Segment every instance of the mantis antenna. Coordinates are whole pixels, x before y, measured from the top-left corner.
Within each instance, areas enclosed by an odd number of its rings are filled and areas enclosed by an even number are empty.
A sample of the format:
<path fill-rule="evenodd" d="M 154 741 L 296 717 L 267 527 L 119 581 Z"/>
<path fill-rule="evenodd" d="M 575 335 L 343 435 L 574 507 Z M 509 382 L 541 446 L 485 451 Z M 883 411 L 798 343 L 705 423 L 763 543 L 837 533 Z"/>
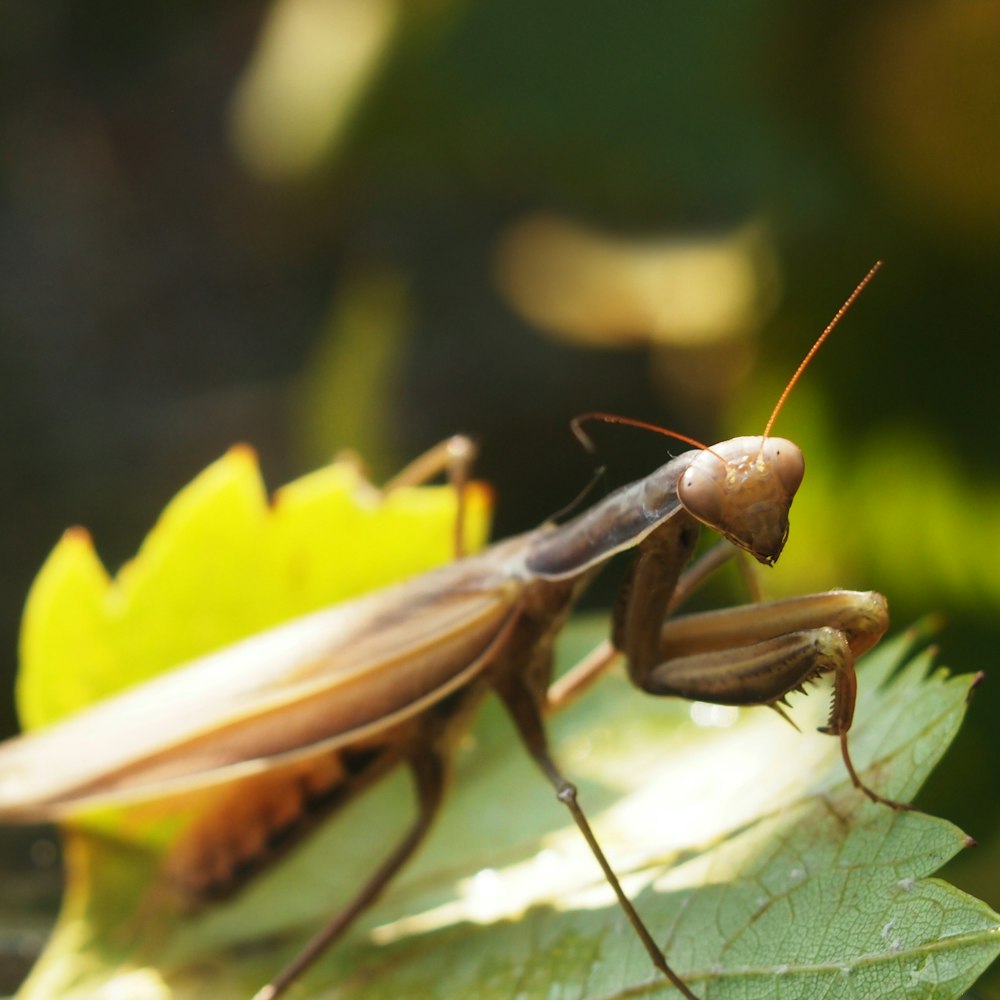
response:
<path fill-rule="evenodd" d="M 882 261 L 878 259 L 841 306 L 807 353 L 781 393 L 763 431 L 763 437 L 767 438 L 777 417 L 789 395 L 817 352 L 864 289 L 882 266 Z"/>
<path fill-rule="evenodd" d="M 776 420 L 788 397 L 820 348 L 858 297 L 882 266 L 883 262 L 878 259 L 840 307 L 804 357 L 782 391 L 765 426 L 762 438 L 767 439 Z M 583 428 L 583 424 L 592 421 L 629 426 L 667 436 L 714 455 L 725 462 L 711 447 L 685 434 L 637 419 L 600 411 L 594 411 L 575 416 L 571 422 L 572 432 L 589 452 L 596 451 L 593 441 Z"/>

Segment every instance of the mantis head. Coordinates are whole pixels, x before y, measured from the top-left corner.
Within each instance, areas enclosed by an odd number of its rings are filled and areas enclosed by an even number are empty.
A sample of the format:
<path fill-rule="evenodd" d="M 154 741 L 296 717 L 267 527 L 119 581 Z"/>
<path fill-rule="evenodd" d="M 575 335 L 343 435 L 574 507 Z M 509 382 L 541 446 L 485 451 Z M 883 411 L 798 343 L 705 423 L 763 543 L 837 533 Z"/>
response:
<path fill-rule="evenodd" d="M 788 537 L 790 506 L 804 475 L 804 459 L 801 449 L 788 439 L 770 436 L 771 429 L 787 398 L 816 353 L 861 292 L 881 267 L 878 260 L 842 305 L 806 354 L 779 397 L 761 435 L 734 438 L 711 447 L 683 434 L 641 421 L 605 413 L 584 414 L 573 421 L 574 432 L 589 449 L 593 447 L 581 429 L 582 421 L 593 419 L 639 427 L 669 436 L 700 449 L 700 454 L 693 457 L 677 483 L 676 494 L 681 505 L 692 517 L 716 531 L 765 565 L 774 565 Z"/>
<path fill-rule="evenodd" d="M 693 517 L 712 528 L 766 565 L 773 565 L 783 549 L 788 533 L 788 511 L 804 474 L 804 458 L 798 446 L 786 439 L 768 436 L 787 398 L 816 353 L 864 288 L 882 266 L 878 260 L 840 308 L 809 350 L 780 395 L 761 436 L 735 438 L 709 448 L 699 445 L 703 450 L 691 463 L 678 483 L 677 494 L 682 505 Z"/>
<path fill-rule="evenodd" d="M 780 555 L 788 535 L 788 512 L 804 473 L 804 456 L 796 444 L 784 438 L 755 436 L 735 438 L 702 451 L 695 457 L 677 484 L 677 495 L 683 507 L 696 519 L 715 530 L 766 565 L 772 565 Z"/>

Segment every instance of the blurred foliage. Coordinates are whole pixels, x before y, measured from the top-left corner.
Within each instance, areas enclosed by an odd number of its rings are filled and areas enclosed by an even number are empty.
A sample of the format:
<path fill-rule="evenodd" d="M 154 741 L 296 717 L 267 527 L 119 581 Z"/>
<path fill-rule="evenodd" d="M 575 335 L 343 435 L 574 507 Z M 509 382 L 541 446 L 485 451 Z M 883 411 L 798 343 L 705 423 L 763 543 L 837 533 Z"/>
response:
<path fill-rule="evenodd" d="M 526 0 L 381 0 L 365 12 L 357 0 L 140 7 L 60 3 L 4 7 L 0 35 L 0 404 L 5 430 L 0 628 L 10 691 L 18 620 L 29 582 L 64 527 L 84 522 L 103 540 L 112 566 L 122 561 L 175 487 L 237 440 L 253 442 L 270 477 L 283 478 L 360 443 L 381 478 L 455 430 L 474 434 L 481 446 L 480 472 L 499 490 L 498 535 L 534 525 L 573 498 L 593 470 L 565 429 L 572 414 L 602 408 L 650 419 L 709 440 L 757 429 L 806 347 L 876 256 L 887 265 L 811 368 L 777 425 L 806 448 L 808 471 L 781 566 L 764 579 L 767 591 L 869 585 L 888 593 L 896 621 L 940 611 L 948 661 L 988 672 L 997 637 L 997 476 L 991 456 L 1000 315 L 1000 171 L 996 170 L 1000 97 L 1000 8 L 978 0 L 802 6 L 788 3 L 612 6 L 593 0 L 533 4 Z M 728 342 L 709 348 L 645 343 L 630 325 L 627 346 L 581 347 L 543 335 L 505 292 L 499 268 L 510 234 L 541 213 L 622 246 L 700 246 L 755 225 L 774 269 Z M 958 862 L 952 876 L 994 903 L 1000 898 L 1000 801 L 988 763 L 999 753 L 1000 687 L 987 679 L 953 752 L 920 801 L 968 829 L 982 845 Z M 609 429 L 598 441 L 615 483 L 662 462 L 662 441 Z M 622 315 L 670 315 L 669 285 L 642 281 L 643 314 L 634 295 L 621 303 Z M 592 287 L 568 290 L 591 302 Z M 613 579 L 593 599 L 607 601 Z"/>

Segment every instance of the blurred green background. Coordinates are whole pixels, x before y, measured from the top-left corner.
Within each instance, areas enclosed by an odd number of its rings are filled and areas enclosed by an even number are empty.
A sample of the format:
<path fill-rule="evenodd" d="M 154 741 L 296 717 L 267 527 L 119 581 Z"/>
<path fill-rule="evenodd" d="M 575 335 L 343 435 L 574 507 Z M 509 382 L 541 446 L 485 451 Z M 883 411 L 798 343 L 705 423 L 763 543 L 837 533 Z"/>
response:
<path fill-rule="evenodd" d="M 3 424 L 0 689 L 12 689 L 20 609 L 32 577 L 65 526 L 86 524 L 111 569 L 129 557 L 169 496 L 236 440 L 254 443 L 273 487 L 350 446 L 382 480 L 419 452 L 457 430 L 473 435 L 482 449 L 477 469 L 498 491 L 497 536 L 532 527 L 573 499 L 595 467 L 566 429 L 572 415 L 599 408 L 658 422 L 707 440 L 760 431 L 780 389 L 816 335 L 876 257 L 887 263 L 789 401 L 776 429 L 805 447 L 808 468 L 782 564 L 762 581 L 769 595 L 849 585 L 886 592 L 898 626 L 930 612 L 942 613 L 941 660 L 961 671 L 987 671 L 964 732 L 919 804 L 951 818 L 981 842 L 945 874 L 994 905 L 1000 904 L 999 679 L 991 676 L 1000 604 L 1000 480 L 994 463 L 1000 323 L 1000 6 L 975 0 L 821 5 L 723 0 L 705 4 L 422 0 L 285 0 L 264 4 L 64 4 L 6 6 L 0 14 L 0 398 Z M 666 459 L 663 439 L 607 427 L 595 435 L 612 484 L 642 475 Z M 3 735 L 17 729 L 9 701 L 0 710 Z M 609 601 L 615 574 L 592 600 Z M 1000 997 L 997 977 L 981 993 Z"/>

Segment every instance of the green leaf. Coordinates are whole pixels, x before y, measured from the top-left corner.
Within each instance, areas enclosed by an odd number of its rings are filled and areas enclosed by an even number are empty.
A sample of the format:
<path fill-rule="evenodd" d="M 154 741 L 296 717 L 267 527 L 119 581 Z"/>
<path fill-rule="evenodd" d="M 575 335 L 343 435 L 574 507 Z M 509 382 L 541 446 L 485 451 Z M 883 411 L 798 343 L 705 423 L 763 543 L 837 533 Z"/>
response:
<path fill-rule="evenodd" d="M 815 695 L 794 705 L 799 734 L 771 712 L 748 710 L 729 728 L 698 727 L 684 702 L 651 699 L 611 676 L 553 722 L 554 746 L 625 886 L 677 970 L 702 998 L 931 997 L 959 997 L 1000 951 L 1000 919 L 987 906 L 930 876 L 969 840 L 944 820 L 872 804 L 848 785 L 836 741 L 811 730 L 825 715 L 826 698 Z M 460 756 L 454 792 L 422 853 L 347 938 L 295 987 L 297 997 L 377 998 L 677 996 L 655 975 L 581 841 L 496 705 L 489 704 Z M 401 833 L 412 811 L 406 780 L 396 774 L 232 901 L 193 915 L 183 915 L 148 891 L 149 860 L 85 834 L 71 844 L 70 867 L 86 865 L 99 892 L 70 897 L 52 945 L 21 996 L 25 1000 L 105 996 L 245 998 L 272 976 L 351 892 Z M 941 756 L 959 727 L 973 679 L 931 670 L 927 652 L 906 661 L 909 636 L 885 645 L 864 661 L 852 749 L 868 781 L 885 794 L 909 799 Z M 604 631 L 589 621 L 572 628 L 563 658 L 573 660 Z"/>

